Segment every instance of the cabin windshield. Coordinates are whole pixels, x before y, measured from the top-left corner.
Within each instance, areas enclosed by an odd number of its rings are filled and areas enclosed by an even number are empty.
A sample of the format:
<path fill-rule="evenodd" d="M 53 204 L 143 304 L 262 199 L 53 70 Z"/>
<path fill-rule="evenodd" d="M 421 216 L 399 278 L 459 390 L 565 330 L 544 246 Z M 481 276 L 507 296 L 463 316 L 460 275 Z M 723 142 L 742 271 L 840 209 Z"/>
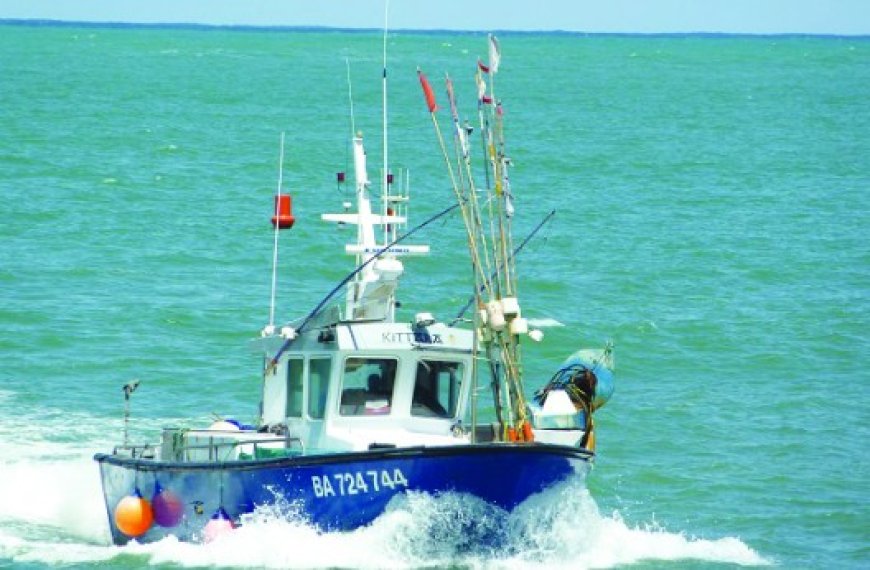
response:
<path fill-rule="evenodd" d="M 375 415 L 387 415 L 391 413 L 397 365 L 397 360 L 389 358 L 363 358 L 355 357 L 346 359 L 343 377 L 340 407 L 340 414 L 346 416 Z"/>
<path fill-rule="evenodd" d="M 304 361 L 300 358 L 293 358 L 288 360 L 287 365 L 287 398 L 286 413 L 287 417 L 301 417 L 303 403 L 302 399 L 303 391 L 303 367 Z"/>
<path fill-rule="evenodd" d="M 328 357 L 312 357 L 309 361 L 309 377 L 308 410 L 309 416 L 313 419 L 323 419 L 325 410 L 330 378 L 332 359 Z"/>
<path fill-rule="evenodd" d="M 412 416 L 450 418 L 456 415 L 463 371 L 461 362 L 429 360 L 420 360 L 417 368 L 411 412 Z"/>

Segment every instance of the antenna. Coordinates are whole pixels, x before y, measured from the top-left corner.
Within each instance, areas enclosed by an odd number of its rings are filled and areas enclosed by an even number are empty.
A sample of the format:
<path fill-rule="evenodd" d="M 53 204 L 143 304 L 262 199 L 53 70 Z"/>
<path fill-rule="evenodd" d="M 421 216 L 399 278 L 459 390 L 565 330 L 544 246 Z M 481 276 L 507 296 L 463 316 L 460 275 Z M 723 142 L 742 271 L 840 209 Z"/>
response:
<path fill-rule="evenodd" d="M 351 130 L 351 135 L 353 138 L 356 134 L 354 113 L 352 91 L 352 86 L 350 70 L 349 58 L 347 57 L 345 58 L 346 64 L 347 76 L 348 94 L 350 110 Z"/>
<path fill-rule="evenodd" d="M 123 445 L 126 449 L 128 445 L 128 427 L 130 411 L 129 404 L 132 393 L 138 388 L 140 381 L 138 380 L 132 380 L 123 386 L 122 390 L 123 390 L 125 402 L 124 413 L 124 430 Z"/>
<path fill-rule="evenodd" d="M 278 241 L 280 228 L 280 224 L 276 223 L 275 228 L 273 250 L 271 290 L 270 308 L 269 323 L 265 330 L 271 335 L 274 331 L 274 320 L 276 300 L 277 267 L 278 259 Z M 285 136 L 285 132 L 281 131 L 280 142 L 279 170 L 277 192 L 278 197 L 275 201 L 275 212 L 276 220 L 279 215 L 279 211 L 280 197 L 282 192 L 283 178 L 284 142 Z"/>
<path fill-rule="evenodd" d="M 382 178 L 383 212 L 385 216 L 388 210 L 389 188 L 388 179 L 389 175 L 388 164 L 388 155 L 389 151 L 388 144 L 388 125 L 387 74 L 387 49 L 388 27 L 389 0 L 385 0 L 383 44 L 383 72 L 382 85 L 383 117 L 383 167 Z M 388 226 L 384 224 L 384 243 L 388 242 Z"/>

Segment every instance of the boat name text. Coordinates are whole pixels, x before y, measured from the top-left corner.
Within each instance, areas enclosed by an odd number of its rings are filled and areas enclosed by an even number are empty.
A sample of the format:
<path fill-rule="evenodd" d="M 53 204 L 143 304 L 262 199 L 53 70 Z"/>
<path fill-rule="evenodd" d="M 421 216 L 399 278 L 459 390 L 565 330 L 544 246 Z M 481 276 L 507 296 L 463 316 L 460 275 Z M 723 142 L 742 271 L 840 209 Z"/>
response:
<path fill-rule="evenodd" d="M 315 475 L 311 476 L 312 489 L 316 498 L 325 498 L 379 492 L 383 490 L 395 490 L 401 487 L 408 488 L 408 482 L 402 471 L 396 467 L 391 474 L 388 470 L 371 470 L 363 472 L 346 472 L 329 475 Z"/>
<path fill-rule="evenodd" d="M 414 342 L 424 344 L 444 344 L 440 334 L 430 334 L 424 331 L 416 331 L 414 332 L 382 332 L 382 341 L 385 343 L 409 343 Z"/>

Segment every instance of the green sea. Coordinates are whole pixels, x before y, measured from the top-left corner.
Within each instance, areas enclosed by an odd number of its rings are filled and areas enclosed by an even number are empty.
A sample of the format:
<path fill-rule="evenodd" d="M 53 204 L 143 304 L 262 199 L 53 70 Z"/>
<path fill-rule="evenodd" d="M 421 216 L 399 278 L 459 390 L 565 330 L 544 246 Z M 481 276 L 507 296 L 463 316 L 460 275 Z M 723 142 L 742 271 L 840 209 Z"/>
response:
<path fill-rule="evenodd" d="M 518 237 L 524 237 L 551 209 L 557 212 L 518 257 L 523 314 L 546 333 L 541 344 L 523 344 L 527 388 L 540 387 L 577 348 L 615 343 L 617 392 L 597 416 L 598 456 L 585 491 L 540 497 L 513 522 L 516 547 L 505 553 L 454 548 L 454 505 L 425 497 L 351 534 L 322 533 L 277 511 L 213 544 L 110 545 L 94 453 L 109 450 L 123 438 L 123 383 L 142 380 L 131 402 L 130 439 L 151 441 L 165 425 L 207 425 L 216 414 L 252 421 L 258 413 L 260 359 L 247 345 L 269 320 L 273 235 L 269 221 L 277 187 L 280 135 L 286 133 L 283 187 L 292 194 L 297 226 L 280 236 L 277 311 L 281 322 L 305 315 L 354 265 L 342 249 L 353 233 L 320 221 L 320 213 L 340 212 L 351 191 L 336 184 L 336 171 L 351 171 L 348 74 L 352 80 L 353 127 L 366 137 L 371 178 L 377 179 L 382 157 L 381 32 L 0 24 L 0 567 L 541 568 L 867 568 L 870 563 L 870 47 L 867 37 L 503 34 L 495 94 L 503 101 Z M 455 80 L 461 114 L 476 119 L 474 70 L 487 49 L 486 34 L 395 32 L 388 34 L 390 168 L 408 168 L 414 225 L 452 204 L 450 183 L 415 71 L 422 67 L 437 88 L 441 129 L 451 127 L 442 85 L 445 72 Z M 462 225 L 455 217 L 432 224 L 409 241 L 431 245 L 430 256 L 408 258 L 400 289 L 401 319 L 423 309 L 449 320 L 471 294 Z"/>

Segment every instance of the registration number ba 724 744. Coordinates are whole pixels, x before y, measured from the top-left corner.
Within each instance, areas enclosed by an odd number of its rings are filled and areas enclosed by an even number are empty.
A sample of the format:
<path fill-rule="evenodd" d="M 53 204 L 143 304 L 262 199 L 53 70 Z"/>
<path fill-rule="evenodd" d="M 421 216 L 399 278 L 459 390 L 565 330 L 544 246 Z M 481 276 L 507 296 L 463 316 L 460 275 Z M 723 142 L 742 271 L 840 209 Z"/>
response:
<path fill-rule="evenodd" d="M 392 470 L 373 470 L 337 473 L 330 475 L 311 475 L 312 489 L 316 498 L 328 498 L 332 497 L 374 493 L 408 487 L 408 480 L 400 469 L 396 468 Z"/>

